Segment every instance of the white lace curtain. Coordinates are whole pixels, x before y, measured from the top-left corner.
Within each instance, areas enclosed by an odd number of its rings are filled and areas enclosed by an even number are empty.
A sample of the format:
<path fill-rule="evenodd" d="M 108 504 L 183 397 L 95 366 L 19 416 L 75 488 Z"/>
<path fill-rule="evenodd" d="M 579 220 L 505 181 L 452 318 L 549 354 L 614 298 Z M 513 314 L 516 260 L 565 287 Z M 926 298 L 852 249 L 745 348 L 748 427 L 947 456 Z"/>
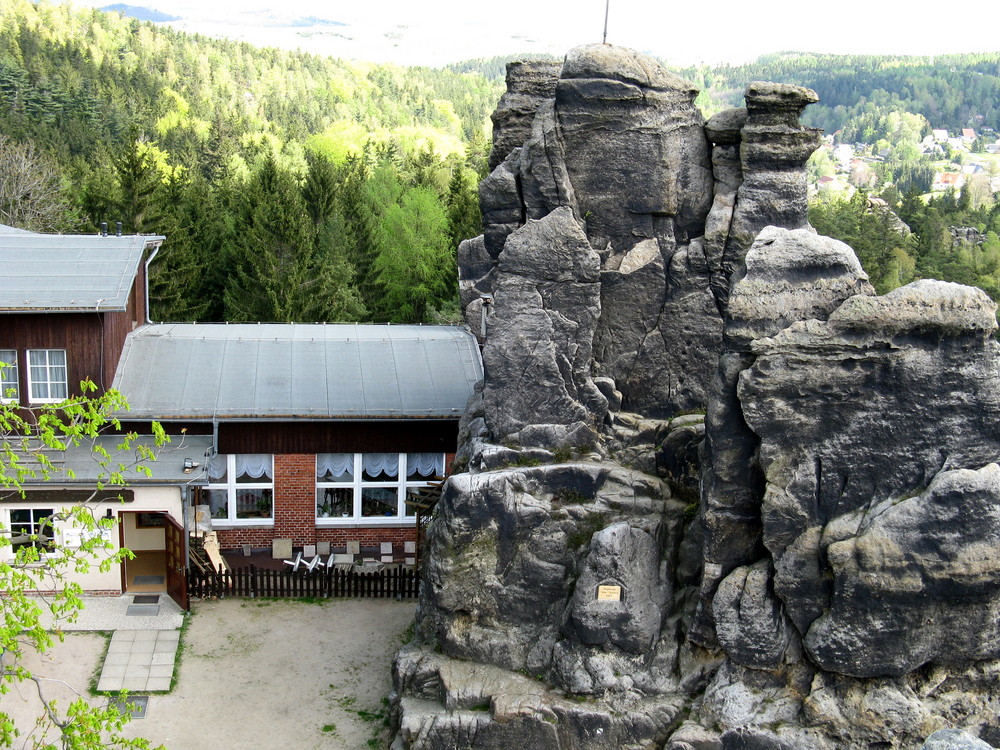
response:
<path fill-rule="evenodd" d="M 371 477 L 375 477 L 384 474 L 391 477 L 397 476 L 399 468 L 399 453 L 365 453 L 362 457 L 362 461 L 364 472 Z"/>
<path fill-rule="evenodd" d="M 316 455 L 316 475 L 319 479 L 325 476 L 349 478 L 353 476 L 354 453 L 327 453 Z M 362 457 L 363 471 L 370 477 L 384 476 L 397 477 L 399 472 L 399 453 L 364 453 Z M 440 453 L 409 453 L 407 457 L 407 476 L 431 476 L 444 474 L 444 455 Z"/>
<path fill-rule="evenodd" d="M 444 474 L 444 455 L 441 453 L 411 453 L 407 455 L 407 472 L 410 477 L 418 473 L 422 476 L 436 476 Z"/>
<path fill-rule="evenodd" d="M 349 477 L 353 476 L 354 453 L 324 453 L 316 455 L 316 474 L 318 478 L 322 478 L 328 474 L 333 477 L 341 477 L 345 475 Z"/>
<path fill-rule="evenodd" d="M 227 462 L 228 456 L 225 454 L 216 454 L 210 458 L 208 465 L 208 474 L 211 480 L 221 480 L 226 477 L 227 469 Z"/>
<path fill-rule="evenodd" d="M 264 478 L 270 481 L 272 468 L 272 456 L 268 454 L 236 454 L 235 459 L 235 477 L 246 475 L 254 479 Z M 226 478 L 227 472 L 228 454 L 217 454 L 209 459 L 208 473 L 211 480 L 222 480 Z"/>

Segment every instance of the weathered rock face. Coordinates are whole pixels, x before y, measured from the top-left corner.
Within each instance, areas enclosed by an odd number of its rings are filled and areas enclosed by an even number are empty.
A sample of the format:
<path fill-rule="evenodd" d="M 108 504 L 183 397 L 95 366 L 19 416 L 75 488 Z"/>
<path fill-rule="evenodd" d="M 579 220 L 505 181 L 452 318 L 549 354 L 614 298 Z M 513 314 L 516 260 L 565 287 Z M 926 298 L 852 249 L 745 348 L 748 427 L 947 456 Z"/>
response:
<path fill-rule="evenodd" d="M 951 475 L 948 469 L 983 466 L 1000 456 L 1000 351 L 991 336 L 996 327 L 994 304 L 978 289 L 924 280 L 882 296 L 850 298 L 825 321 L 794 324 L 774 337 L 754 342 L 755 364 L 741 376 L 740 395 L 748 425 L 761 438 L 760 455 L 766 486 L 761 508 L 764 542 L 775 564 L 775 589 L 815 661 L 826 670 L 867 677 L 900 675 L 928 662 L 992 658 L 1000 646 L 995 628 L 956 631 L 951 625 L 973 616 L 959 602 L 966 601 L 986 618 L 990 595 L 974 586 L 975 570 L 988 580 L 992 573 L 974 560 L 994 549 L 999 528 L 983 510 L 1000 499 L 985 473 L 978 481 Z M 947 605 L 941 582 L 954 576 Z M 967 567 L 968 589 L 958 573 Z M 964 491 L 948 489 L 961 481 Z"/>
<path fill-rule="evenodd" d="M 561 64 L 543 61 L 514 61 L 507 66 L 506 89 L 491 117 L 493 126 L 493 143 L 489 160 L 489 167 L 492 172 L 512 151 L 521 146 L 530 134 L 532 123 L 539 106 L 544 102 L 552 98 L 562 68 Z"/>
<path fill-rule="evenodd" d="M 441 519 L 429 541 L 428 600 L 434 604 L 422 622 L 446 655 L 549 676 L 553 683 L 577 693 L 600 692 L 629 677 L 645 692 L 666 692 L 673 684 L 669 662 L 658 675 L 634 674 L 634 666 L 647 663 L 656 654 L 671 593 L 670 552 L 678 544 L 682 515 L 663 483 L 647 475 L 599 463 L 572 463 L 547 466 L 502 469 L 453 477 L 442 499 Z M 619 586 L 622 594 L 618 600 L 596 600 L 599 585 Z M 581 660 L 579 645 L 600 649 L 582 648 L 590 658 Z"/>
<path fill-rule="evenodd" d="M 703 498 L 705 518 L 704 574 L 701 583 L 699 609 L 691 636 L 698 644 L 716 648 L 712 601 L 719 581 L 740 566 L 751 565 L 762 557 L 762 521 L 760 509 L 764 478 L 755 457 L 760 449 L 759 438 L 744 419 L 745 403 L 736 390 L 742 372 L 756 359 L 751 347 L 755 340 L 778 332 L 798 320 L 826 318 L 851 296 L 875 294 L 855 255 L 847 245 L 802 229 L 790 231 L 771 227 L 761 232 L 745 258 L 745 270 L 740 271 L 729 300 L 725 349 L 720 357 L 715 385 L 716 394 L 708 409 L 706 449 L 707 463 L 703 476 Z M 742 631 L 732 631 L 735 638 L 742 638 Z"/>
<path fill-rule="evenodd" d="M 599 260 L 569 208 L 559 208 L 538 221 L 531 221 L 507 239 L 495 272 L 494 309 L 483 350 L 485 377 L 484 402 L 495 440 L 523 445 L 578 446 L 593 445 L 607 409 L 607 401 L 594 384 L 591 373 L 593 335 L 600 312 Z"/>
<path fill-rule="evenodd" d="M 797 125 L 798 111 L 816 95 L 797 87 L 772 85 L 749 91 L 752 108 L 716 116 L 707 128 L 693 102 L 697 90 L 641 54 L 608 45 L 588 45 L 569 52 L 551 98 L 539 104 L 531 99 L 536 112 L 529 137 L 515 149 L 505 133 L 501 151 L 507 157 L 479 187 L 484 219 L 483 250 L 497 265 L 508 238 L 531 220 L 542 219 L 561 206 L 570 209 L 600 259 L 600 311 L 592 339 L 594 375 L 608 379 L 621 397 L 624 409 L 653 417 L 666 417 L 680 410 L 704 407 L 721 342 L 721 310 L 732 271 L 749 245 L 749 238 L 731 239 L 731 226 L 743 227 L 743 234 L 770 224 L 794 227 L 805 225 L 804 199 L 769 203 L 750 187 L 737 212 L 737 195 L 746 173 L 760 184 L 805 184 L 804 163 L 817 138 Z M 459 257 L 469 323 L 478 326 L 480 294 L 489 293 L 497 282 L 482 266 L 483 253 L 472 246 Z M 741 162 L 742 129 L 749 128 L 751 144 Z"/>
<path fill-rule="evenodd" d="M 744 108 L 725 110 L 705 124 L 693 104 L 695 89 L 641 55 L 603 44 L 572 50 L 561 67 L 513 66 L 498 114 L 493 173 L 480 186 L 485 233 L 458 249 L 462 300 L 469 323 L 482 335 L 486 379 L 463 418 L 456 464 L 428 533 L 416 638 L 395 664 L 395 750 L 525 747 L 606 750 L 856 750 L 917 748 L 936 731 L 955 726 L 986 739 L 1000 735 L 1000 360 L 994 305 L 980 290 L 925 280 L 877 297 L 851 248 L 815 234 L 806 222 L 804 164 L 818 137 L 797 121 L 814 92 L 785 84 L 751 83 Z M 936 736 L 944 742 L 966 741 L 957 733 Z"/>

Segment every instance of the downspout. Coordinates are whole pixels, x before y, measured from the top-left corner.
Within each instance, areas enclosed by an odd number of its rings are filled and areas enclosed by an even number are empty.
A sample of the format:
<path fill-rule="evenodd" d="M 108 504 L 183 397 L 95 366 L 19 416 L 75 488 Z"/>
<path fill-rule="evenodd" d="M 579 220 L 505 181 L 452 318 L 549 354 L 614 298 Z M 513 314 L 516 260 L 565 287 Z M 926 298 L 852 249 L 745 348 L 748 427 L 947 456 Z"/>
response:
<path fill-rule="evenodd" d="M 100 387 L 102 392 L 107 388 L 104 368 L 105 364 L 106 325 L 106 317 L 100 311 L 100 306 L 107 299 L 101 298 L 95 304 L 95 312 L 100 322 L 101 339 L 100 346 L 99 375 L 101 380 Z M 67 381 L 69 380 L 67 369 Z"/>
<path fill-rule="evenodd" d="M 145 263 L 145 275 L 144 279 L 145 293 L 144 297 L 145 313 L 145 322 L 148 324 L 153 324 L 150 315 L 149 285 L 150 271 L 150 265 L 158 253 L 161 243 L 157 242 L 154 246 L 152 252 L 147 259 Z"/>

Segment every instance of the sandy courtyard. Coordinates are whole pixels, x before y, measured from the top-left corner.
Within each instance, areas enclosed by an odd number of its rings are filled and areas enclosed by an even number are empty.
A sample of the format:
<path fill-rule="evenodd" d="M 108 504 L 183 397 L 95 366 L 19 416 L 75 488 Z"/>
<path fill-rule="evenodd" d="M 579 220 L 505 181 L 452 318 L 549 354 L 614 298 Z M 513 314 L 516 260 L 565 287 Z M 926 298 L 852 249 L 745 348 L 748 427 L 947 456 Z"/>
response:
<path fill-rule="evenodd" d="M 415 603 L 388 600 L 338 599 L 317 604 L 291 601 L 229 599 L 194 603 L 175 674 L 179 677 L 172 693 L 152 695 L 146 718 L 131 721 L 125 734 L 144 737 L 171 750 L 199 750 L 206 747 L 267 749 L 280 748 L 355 750 L 387 747 L 382 699 L 391 690 L 390 663 L 413 619 Z M 100 634 L 71 632 L 43 663 L 30 664 L 35 673 L 63 680 L 85 695 L 107 641 Z M 12 713 L 18 726 L 26 730 L 39 709 L 29 690 L 23 688 L 2 697 L 5 710 Z M 72 698 L 70 691 L 54 682 L 47 688 L 62 701 Z"/>

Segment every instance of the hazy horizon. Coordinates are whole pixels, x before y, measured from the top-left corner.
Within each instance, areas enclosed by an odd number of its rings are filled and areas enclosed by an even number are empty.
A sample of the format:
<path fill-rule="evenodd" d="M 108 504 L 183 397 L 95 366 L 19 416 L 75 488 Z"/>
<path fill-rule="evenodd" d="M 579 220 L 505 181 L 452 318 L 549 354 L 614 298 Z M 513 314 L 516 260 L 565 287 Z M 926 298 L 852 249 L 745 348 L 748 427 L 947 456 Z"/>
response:
<path fill-rule="evenodd" d="M 131 0 L 128 4 L 179 16 L 182 20 L 168 24 L 182 30 L 244 40 L 255 44 L 293 48 L 336 57 L 413 65 L 438 65 L 476 57 L 527 54 L 561 54 L 575 45 L 602 41 L 606 0 L 510 0 L 502 5 L 431 0 L 422 4 L 404 0 L 377 0 L 367 3 L 342 3 L 313 0 L 288 0 L 277 7 L 272 0 L 219 0 L 209 3 L 186 0 Z M 985 36 L 961 32 L 962 27 L 989 28 L 1000 15 L 994 2 L 972 0 L 962 5 L 961 18 L 950 24 L 928 13 L 848 0 L 822 7 L 787 9 L 787 3 L 765 0 L 752 5 L 725 0 L 712 6 L 720 11 L 709 17 L 694 3 L 675 8 L 648 0 L 610 0 L 607 42 L 651 54 L 678 65 L 746 62 L 768 53 L 787 51 L 848 54 L 917 55 L 996 51 Z M 290 22 L 310 16 L 339 24 L 289 27 Z M 113 4 L 107 0 L 71 0 L 79 6 L 102 7 Z"/>

